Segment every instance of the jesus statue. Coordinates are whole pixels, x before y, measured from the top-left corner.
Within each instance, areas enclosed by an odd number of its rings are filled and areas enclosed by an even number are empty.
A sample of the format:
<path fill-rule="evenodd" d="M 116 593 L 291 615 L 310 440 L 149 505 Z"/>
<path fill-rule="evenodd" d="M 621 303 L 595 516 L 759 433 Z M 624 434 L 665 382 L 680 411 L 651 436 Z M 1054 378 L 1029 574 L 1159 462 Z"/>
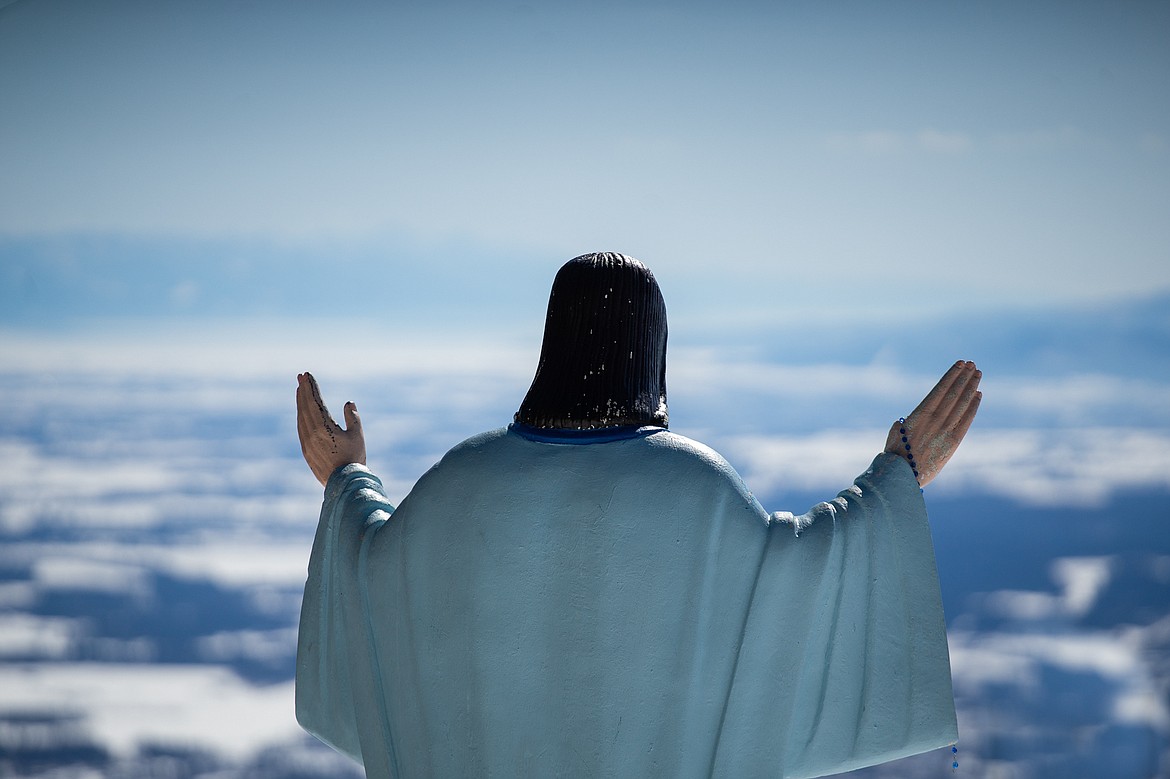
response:
<path fill-rule="evenodd" d="M 562 267 L 553 283 L 537 373 L 510 426 L 473 436 L 448 452 L 394 508 L 366 463 L 361 420 L 353 403 L 344 404 L 344 429 L 331 418 L 311 374 L 297 376 L 298 430 L 305 460 L 326 489 L 302 604 L 296 674 L 296 715 L 307 731 L 364 764 L 367 777 L 815 777 L 879 763 L 955 743 L 957 728 L 940 591 L 922 491 L 954 454 L 980 406 L 980 373 L 972 362 L 956 362 L 911 414 L 893 424 L 883 450 L 849 488 L 800 515 L 765 510 L 728 463 L 712 449 L 668 430 L 665 305 L 654 277 L 642 263 L 618 253 L 579 256 Z"/>

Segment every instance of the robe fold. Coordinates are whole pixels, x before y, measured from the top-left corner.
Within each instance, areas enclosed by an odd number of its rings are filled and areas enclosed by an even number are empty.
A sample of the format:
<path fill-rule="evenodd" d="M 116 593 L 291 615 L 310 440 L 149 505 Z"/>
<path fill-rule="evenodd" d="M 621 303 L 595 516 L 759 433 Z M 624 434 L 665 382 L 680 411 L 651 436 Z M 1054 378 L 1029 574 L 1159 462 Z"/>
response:
<path fill-rule="evenodd" d="M 340 468 L 329 480 L 309 567 L 300 623 L 296 684 L 297 718 L 308 731 L 363 763 L 369 777 L 544 776 L 682 777 L 817 777 L 949 745 L 958 739 L 945 630 L 931 538 L 921 493 L 905 460 L 883 453 L 845 492 L 800 516 L 766 513 L 725 459 L 701 444 L 658 428 L 642 428 L 616 440 L 536 439 L 514 427 L 482 434 L 460 444 L 424 475 L 396 511 L 386 500 L 379 479 L 360 464 Z"/>

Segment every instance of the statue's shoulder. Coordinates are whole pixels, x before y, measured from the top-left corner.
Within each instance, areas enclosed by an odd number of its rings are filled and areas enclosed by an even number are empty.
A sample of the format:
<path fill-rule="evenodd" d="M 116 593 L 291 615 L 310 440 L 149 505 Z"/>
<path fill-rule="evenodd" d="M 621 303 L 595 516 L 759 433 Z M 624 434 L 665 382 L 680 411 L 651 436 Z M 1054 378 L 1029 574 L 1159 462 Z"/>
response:
<path fill-rule="evenodd" d="M 673 496 L 674 500 L 695 505 L 700 500 L 715 500 L 726 506 L 740 506 L 752 515 L 764 521 L 766 514 L 741 477 L 723 456 L 707 445 L 677 433 L 663 431 L 646 437 L 646 465 L 639 468 L 647 479 L 658 485 L 660 494 Z"/>
<path fill-rule="evenodd" d="M 726 464 L 726 460 L 712 448 L 698 441 L 668 430 L 662 430 L 646 437 L 647 444 L 654 449 L 685 459 L 694 459 L 711 464 Z"/>
<path fill-rule="evenodd" d="M 680 468 L 688 466 L 702 470 L 715 471 L 724 476 L 731 477 L 738 483 L 741 479 L 724 457 L 710 447 L 698 441 L 667 430 L 646 437 L 645 442 L 658 457 L 669 459 Z"/>
<path fill-rule="evenodd" d="M 501 428 L 483 432 L 470 437 L 451 448 L 444 456 L 441 462 L 456 461 L 471 457 L 481 457 L 507 447 L 513 442 L 508 434 L 508 428 Z"/>

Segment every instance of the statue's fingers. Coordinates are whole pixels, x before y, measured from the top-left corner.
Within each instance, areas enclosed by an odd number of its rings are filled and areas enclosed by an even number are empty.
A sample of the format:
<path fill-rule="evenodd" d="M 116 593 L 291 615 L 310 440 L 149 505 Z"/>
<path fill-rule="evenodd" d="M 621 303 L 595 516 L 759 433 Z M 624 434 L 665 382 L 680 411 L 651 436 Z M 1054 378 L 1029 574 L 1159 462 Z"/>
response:
<path fill-rule="evenodd" d="M 951 405 L 947 401 L 948 396 L 953 390 L 955 383 L 961 379 L 968 363 L 961 360 L 951 366 L 914 410 L 908 418 L 909 423 L 916 425 L 925 420 L 933 421 L 939 417 L 940 407 L 947 402 L 947 408 L 942 410 L 943 417 Z"/>
<path fill-rule="evenodd" d="M 981 392 L 975 391 L 971 400 L 964 410 L 962 415 L 957 419 L 953 429 L 954 441 L 954 446 L 957 448 L 965 436 L 972 424 L 981 402 L 982 396 Z"/>
<path fill-rule="evenodd" d="M 948 369 L 915 410 L 915 412 L 929 413 L 936 413 L 938 408 L 954 385 L 961 377 L 966 365 L 965 361 L 958 361 Z"/>
<path fill-rule="evenodd" d="M 321 396 L 319 387 L 314 377 L 310 373 L 306 372 L 306 376 L 311 390 L 312 396 L 317 412 L 316 416 L 325 429 L 330 431 L 341 430 L 330 414 Z"/>
<path fill-rule="evenodd" d="M 311 429 L 314 416 L 317 412 L 315 404 L 305 374 L 298 374 L 298 384 L 296 392 L 297 422 L 298 433 L 303 443 L 304 439 Z"/>
<path fill-rule="evenodd" d="M 965 361 L 960 361 L 944 377 L 945 381 L 940 381 L 940 393 L 936 396 L 933 411 L 934 420 L 938 426 L 939 431 L 945 431 L 949 429 L 949 421 L 956 412 L 957 408 L 961 414 L 961 409 L 970 398 L 964 394 L 966 389 L 977 371 L 973 362 Z"/>
<path fill-rule="evenodd" d="M 962 418 L 966 415 L 977 393 L 980 380 L 982 375 L 980 371 L 973 369 L 966 378 L 966 382 L 956 393 L 954 401 L 943 420 L 943 431 L 955 431 L 961 423 Z"/>
<path fill-rule="evenodd" d="M 308 374 L 302 374 L 298 388 L 297 396 L 298 418 L 298 432 L 303 442 L 321 430 L 324 424 L 322 420 L 323 408 L 319 396 L 314 393 L 313 387 L 308 378 Z M 324 415 L 328 419 L 328 412 L 324 410 Z"/>
<path fill-rule="evenodd" d="M 302 455 L 312 471 L 316 474 L 314 463 L 319 459 L 320 433 L 319 413 L 307 379 L 307 374 L 298 374 L 298 386 L 296 395 L 297 405 L 297 429 Z"/>
<path fill-rule="evenodd" d="M 355 405 L 352 401 L 348 401 L 343 408 L 343 413 L 346 424 L 346 430 L 348 433 L 361 435 L 362 431 L 362 424 Z"/>

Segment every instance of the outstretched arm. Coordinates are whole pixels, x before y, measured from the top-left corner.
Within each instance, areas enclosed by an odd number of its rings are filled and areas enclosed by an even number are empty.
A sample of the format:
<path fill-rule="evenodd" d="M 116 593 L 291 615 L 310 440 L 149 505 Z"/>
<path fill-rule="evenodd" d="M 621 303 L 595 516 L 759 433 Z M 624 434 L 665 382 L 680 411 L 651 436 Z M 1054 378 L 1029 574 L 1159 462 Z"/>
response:
<path fill-rule="evenodd" d="M 982 394 L 977 390 L 982 374 L 971 361 L 959 361 L 952 366 L 923 400 L 905 420 L 894 423 L 888 436 L 885 451 L 899 455 L 909 460 L 912 453 L 912 465 L 917 469 L 919 485 L 924 486 L 934 479 L 953 455 L 969 428 L 979 407 Z"/>
<path fill-rule="evenodd" d="M 353 402 L 346 402 L 343 411 L 347 429 L 342 429 L 333 419 L 322 400 L 317 383 L 312 375 L 306 372 L 297 376 L 298 384 L 296 393 L 298 433 L 304 458 L 321 485 L 326 485 L 331 474 L 338 468 L 351 463 L 365 464 L 366 452 L 360 417 Z"/>

